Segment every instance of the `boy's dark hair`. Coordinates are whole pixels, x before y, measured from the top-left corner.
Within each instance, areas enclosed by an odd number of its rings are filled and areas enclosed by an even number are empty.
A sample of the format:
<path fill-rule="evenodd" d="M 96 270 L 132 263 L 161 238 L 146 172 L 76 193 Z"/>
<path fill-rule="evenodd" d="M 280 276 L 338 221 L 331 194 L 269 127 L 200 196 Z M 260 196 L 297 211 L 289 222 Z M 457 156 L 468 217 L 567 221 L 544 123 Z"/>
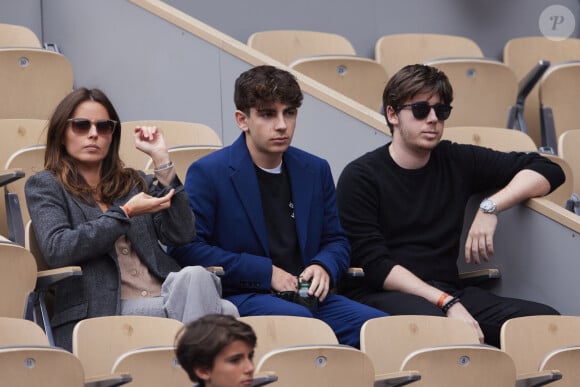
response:
<path fill-rule="evenodd" d="M 295 77 L 289 72 L 272 66 L 262 65 L 253 68 L 242 73 L 235 82 L 234 101 L 237 109 L 248 115 L 252 107 L 258 109 L 280 102 L 295 108 L 300 108 L 303 99 L 303 95 Z"/>
<path fill-rule="evenodd" d="M 234 317 L 230 315 L 213 314 L 205 316 L 186 325 L 177 335 L 176 353 L 178 361 L 193 382 L 199 383 L 199 386 L 205 386 L 204 381 L 199 379 L 195 372 L 196 367 L 209 370 L 213 368 L 215 357 L 228 345 L 235 341 L 240 340 L 246 343 L 249 347 L 254 348 L 257 342 L 256 336 L 252 328 L 247 324 L 238 320 Z"/>
<path fill-rule="evenodd" d="M 383 112 L 386 118 L 387 108 L 390 105 L 397 113 L 401 110 L 400 106 L 418 94 L 423 93 L 438 95 L 442 103 L 447 104 L 451 104 L 453 97 L 453 90 L 448 78 L 442 71 L 430 66 L 419 64 L 405 66 L 391 77 L 385 87 L 383 94 Z M 393 125 L 387 120 L 387 125 L 393 135 Z"/>

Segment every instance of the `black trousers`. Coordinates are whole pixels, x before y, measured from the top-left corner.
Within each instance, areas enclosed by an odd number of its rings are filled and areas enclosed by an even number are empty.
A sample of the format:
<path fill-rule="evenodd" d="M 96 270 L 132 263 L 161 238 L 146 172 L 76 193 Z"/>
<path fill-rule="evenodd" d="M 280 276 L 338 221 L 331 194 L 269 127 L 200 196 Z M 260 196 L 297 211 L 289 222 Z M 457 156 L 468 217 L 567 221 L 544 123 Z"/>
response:
<path fill-rule="evenodd" d="M 558 311 L 549 306 L 540 303 L 518 299 L 498 296 L 487 290 L 477 287 L 471 287 L 459 288 L 451 284 L 439 282 L 428 282 L 433 286 L 449 294 L 460 298 L 462 304 L 478 322 L 484 335 L 485 343 L 500 348 L 500 332 L 502 324 L 510 318 L 534 315 L 559 315 Z M 366 288 L 349 289 L 345 295 L 357 301 L 368 305 L 393 315 L 422 315 L 445 316 L 439 308 L 422 297 L 400 292 L 390 291 L 375 292 Z"/>

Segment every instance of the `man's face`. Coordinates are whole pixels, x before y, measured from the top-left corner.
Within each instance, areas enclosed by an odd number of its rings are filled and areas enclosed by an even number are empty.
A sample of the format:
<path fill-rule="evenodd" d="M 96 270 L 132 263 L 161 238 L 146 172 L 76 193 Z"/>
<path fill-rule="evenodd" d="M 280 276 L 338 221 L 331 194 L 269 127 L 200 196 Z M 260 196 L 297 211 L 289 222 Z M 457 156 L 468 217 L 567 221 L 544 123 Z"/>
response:
<path fill-rule="evenodd" d="M 246 142 L 254 163 L 263 168 L 273 168 L 280 164 L 283 153 L 289 148 L 295 129 L 298 109 L 287 104 L 276 102 L 269 106 L 262 107 L 258 109 L 252 107 L 248 115 L 240 111 L 236 111 L 235 116 L 237 124 L 246 134 Z"/>
<path fill-rule="evenodd" d="M 428 115 L 422 119 L 415 118 L 410 106 L 401 109 L 397 114 L 390 105 L 387 109 L 387 118 L 393 126 L 393 143 L 406 149 L 413 152 L 429 152 L 438 144 L 443 134 L 444 120 L 439 120 L 433 108 L 430 109 Z M 440 97 L 437 95 L 432 95 L 425 93 L 421 93 L 406 101 L 404 105 L 410 105 L 419 102 L 426 102 L 431 106 L 440 102 Z"/>

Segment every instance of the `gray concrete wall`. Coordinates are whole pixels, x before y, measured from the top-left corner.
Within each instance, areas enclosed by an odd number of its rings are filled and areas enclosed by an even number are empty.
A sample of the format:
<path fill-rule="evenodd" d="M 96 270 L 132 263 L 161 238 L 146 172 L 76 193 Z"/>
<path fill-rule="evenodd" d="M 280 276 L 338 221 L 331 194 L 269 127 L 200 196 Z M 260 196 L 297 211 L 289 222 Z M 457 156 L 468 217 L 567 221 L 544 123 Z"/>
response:
<path fill-rule="evenodd" d="M 567 7 L 576 18 L 576 28 L 573 36 L 579 37 L 580 2 L 576 0 L 374 0 L 298 0 L 291 1 L 279 0 L 214 0 L 210 1 L 168 0 L 166 2 L 228 34 L 245 43 L 252 32 L 273 29 L 308 29 L 342 34 L 352 42 L 358 55 L 374 58 L 374 43 L 382 35 L 398 33 L 443 33 L 469 37 L 479 44 L 486 56 L 499 59 L 504 45 L 512 37 L 541 35 L 538 22 L 541 12 L 548 6 L 557 4 Z"/>

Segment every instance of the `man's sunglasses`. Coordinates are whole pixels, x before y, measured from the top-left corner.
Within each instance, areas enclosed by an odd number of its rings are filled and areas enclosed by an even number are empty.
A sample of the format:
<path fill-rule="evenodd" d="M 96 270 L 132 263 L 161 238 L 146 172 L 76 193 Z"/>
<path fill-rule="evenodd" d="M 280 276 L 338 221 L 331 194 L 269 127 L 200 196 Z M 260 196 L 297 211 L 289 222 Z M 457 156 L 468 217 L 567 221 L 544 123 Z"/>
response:
<path fill-rule="evenodd" d="M 411 108 L 414 117 L 419 120 L 425 119 L 429 114 L 432 107 L 435 112 L 436 116 L 438 120 L 443 121 L 449 118 L 452 109 L 451 105 L 441 103 L 437 103 L 433 105 L 429 105 L 427 101 L 416 102 L 416 103 L 400 105 L 399 110 L 406 108 Z"/>
<path fill-rule="evenodd" d="M 117 126 L 117 122 L 113 120 L 107 119 L 92 121 L 88 119 L 84 118 L 72 118 L 67 120 L 71 125 L 72 130 L 76 134 L 82 135 L 86 135 L 90 130 L 93 124 L 94 124 L 99 135 L 108 135 L 113 133 Z"/>

